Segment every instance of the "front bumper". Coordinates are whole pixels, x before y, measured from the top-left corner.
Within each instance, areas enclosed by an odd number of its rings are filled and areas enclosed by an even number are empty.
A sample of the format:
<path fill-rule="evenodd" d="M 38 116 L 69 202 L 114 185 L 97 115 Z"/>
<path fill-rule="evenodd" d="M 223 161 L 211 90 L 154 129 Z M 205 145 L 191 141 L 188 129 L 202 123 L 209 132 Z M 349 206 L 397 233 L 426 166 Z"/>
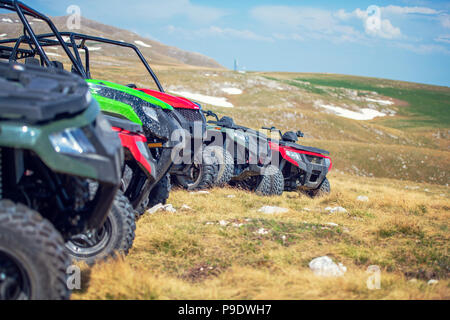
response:
<path fill-rule="evenodd" d="M 306 151 L 302 151 L 292 148 L 276 144 L 271 141 L 270 145 L 273 152 L 278 154 L 284 163 L 282 166 L 283 172 L 288 181 L 285 181 L 285 187 L 290 190 L 301 189 L 317 189 L 323 181 L 331 168 L 332 165 L 330 157 Z M 294 153 L 295 157 L 291 154 Z"/>

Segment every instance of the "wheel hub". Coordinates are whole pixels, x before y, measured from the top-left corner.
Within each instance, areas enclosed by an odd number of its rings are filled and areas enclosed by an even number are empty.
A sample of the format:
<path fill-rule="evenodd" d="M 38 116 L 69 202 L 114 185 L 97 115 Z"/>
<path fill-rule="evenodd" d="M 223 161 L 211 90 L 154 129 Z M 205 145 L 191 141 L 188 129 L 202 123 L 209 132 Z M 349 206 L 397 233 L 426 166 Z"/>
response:
<path fill-rule="evenodd" d="M 28 278 L 22 266 L 17 261 L 7 254 L 0 251 L 0 300 L 11 300 L 24 299 L 29 298 L 30 294 L 30 287 Z"/>

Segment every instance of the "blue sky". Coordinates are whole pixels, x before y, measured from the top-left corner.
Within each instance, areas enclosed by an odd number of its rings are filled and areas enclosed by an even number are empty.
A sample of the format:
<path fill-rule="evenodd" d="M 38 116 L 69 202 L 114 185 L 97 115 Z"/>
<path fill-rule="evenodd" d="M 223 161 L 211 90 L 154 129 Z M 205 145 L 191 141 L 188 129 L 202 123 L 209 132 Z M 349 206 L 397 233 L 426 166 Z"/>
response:
<path fill-rule="evenodd" d="M 326 72 L 370 76 L 450 86 L 450 1 L 401 0 L 397 1 L 369 1 L 247 0 L 243 1 L 185 0 L 94 0 L 33 0 L 26 3 L 48 15 L 64 15 L 68 6 L 74 4 L 79 5 L 83 16 L 108 24 L 127 29 L 170 45 L 210 56 L 228 68 L 233 68 L 234 57 L 238 59 L 240 67 L 249 70 L 312 72 Z"/>

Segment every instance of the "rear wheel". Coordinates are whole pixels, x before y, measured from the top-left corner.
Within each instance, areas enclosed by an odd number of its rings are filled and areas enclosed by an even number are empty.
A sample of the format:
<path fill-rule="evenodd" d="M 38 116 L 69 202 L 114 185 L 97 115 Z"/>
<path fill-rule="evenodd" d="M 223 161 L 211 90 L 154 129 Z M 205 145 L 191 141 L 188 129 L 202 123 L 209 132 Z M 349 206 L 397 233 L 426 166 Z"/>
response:
<path fill-rule="evenodd" d="M 218 163 L 216 158 L 211 156 L 211 151 L 206 148 L 202 151 L 201 157 L 202 157 L 201 161 L 194 160 L 194 162 L 190 167 L 187 175 L 176 175 L 175 178 L 176 183 L 186 189 L 191 191 L 194 190 L 198 190 L 207 189 L 213 186 L 217 179 L 218 169 Z"/>
<path fill-rule="evenodd" d="M 308 195 L 312 197 L 317 197 L 324 196 L 330 193 L 331 189 L 329 180 L 326 178 L 325 178 L 319 187 L 316 189 L 308 191 Z"/>
<path fill-rule="evenodd" d="M 136 227 L 135 222 L 135 211 L 129 202 L 128 198 L 124 196 L 122 192 L 118 191 L 114 201 L 112 207 L 104 224 L 100 229 L 73 236 L 65 245 L 72 259 L 79 261 L 83 261 L 90 265 L 98 261 L 116 257 L 118 254 L 127 255 L 129 250 L 132 246 L 134 240 Z"/>
<path fill-rule="evenodd" d="M 217 186 L 223 186 L 230 182 L 233 176 L 234 172 L 234 160 L 232 156 L 225 148 L 218 146 L 209 146 L 205 149 L 207 153 L 210 152 L 212 157 L 216 158 L 218 166 L 218 171 L 216 179 L 214 184 Z"/>
<path fill-rule="evenodd" d="M 21 204 L 16 204 L 9 200 L 0 200 L 0 300 L 21 300 L 25 299 L 42 300 L 69 299 L 70 293 L 66 281 L 66 271 L 70 263 L 70 259 L 65 249 L 63 240 L 60 234 L 49 221 L 45 219 L 38 213 Z"/>

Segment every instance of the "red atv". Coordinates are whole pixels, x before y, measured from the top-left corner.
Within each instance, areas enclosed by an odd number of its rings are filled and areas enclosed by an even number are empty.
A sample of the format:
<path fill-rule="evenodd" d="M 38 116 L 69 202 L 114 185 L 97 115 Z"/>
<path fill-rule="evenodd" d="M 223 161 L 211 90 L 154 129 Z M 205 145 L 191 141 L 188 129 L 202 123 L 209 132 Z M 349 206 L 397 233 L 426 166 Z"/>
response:
<path fill-rule="evenodd" d="M 294 132 L 289 132 L 283 133 L 274 127 L 270 128 L 262 127 L 272 132 L 274 131 L 280 134 L 281 140 L 273 139 L 269 142 L 273 158 L 272 162 L 278 164 L 283 174 L 285 182 L 284 187 L 284 191 L 294 191 L 299 190 L 313 197 L 330 193 L 330 183 L 326 176 L 332 167 L 332 162 L 328 151 L 312 147 L 300 145 L 296 143 L 299 137 L 303 137 L 302 131 Z"/>

